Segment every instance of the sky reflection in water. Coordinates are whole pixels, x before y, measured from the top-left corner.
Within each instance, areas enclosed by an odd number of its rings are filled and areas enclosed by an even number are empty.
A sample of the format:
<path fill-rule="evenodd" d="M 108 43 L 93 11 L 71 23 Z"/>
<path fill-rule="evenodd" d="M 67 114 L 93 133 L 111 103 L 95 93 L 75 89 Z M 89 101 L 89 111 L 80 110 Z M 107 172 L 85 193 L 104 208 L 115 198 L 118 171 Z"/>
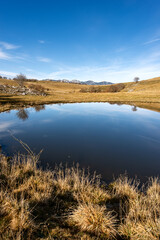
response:
<path fill-rule="evenodd" d="M 58 104 L 42 106 L 31 108 L 11 111 L 8 113 L 0 113 L 0 143 L 4 152 L 8 154 L 12 154 L 18 151 L 25 152 L 20 145 L 10 135 L 9 130 L 18 138 L 22 140 L 30 146 L 37 153 L 42 149 L 44 149 L 40 160 L 42 165 L 46 167 L 48 163 L 50 167 L 54 167 L 55 163 L 66 163 L 71 164 L 78 161 L 81 167 L 90 167 L 91 171 L 96 170 L 98 174 L 102 174 L 103 179 L 108 180 L 112 179 L 113 175 L 117 176 L 119 174 L 127 171 L 130 176 L 137 176 L 143 179 L 147 176 L 155 176 L 159 174 L 160 164 L 160 113 L 124 105 L 112 105 L 108 103 L 82 103 L 78 104 Z"/>

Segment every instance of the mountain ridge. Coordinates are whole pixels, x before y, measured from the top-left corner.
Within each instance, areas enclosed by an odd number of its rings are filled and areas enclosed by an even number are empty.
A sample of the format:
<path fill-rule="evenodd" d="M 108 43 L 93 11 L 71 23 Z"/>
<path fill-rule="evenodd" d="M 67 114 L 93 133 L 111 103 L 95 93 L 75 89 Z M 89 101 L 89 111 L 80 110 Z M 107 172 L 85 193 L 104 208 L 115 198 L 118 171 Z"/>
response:
<path fill-rule="evenodd" d="M 52 79 L 43 79 L 43 80 L 47 81 L 45 80 L 59 82 L 69 83 L 73 83 L 85 85 L 108 85 L 113 84 L 113 83 L 105 81 L 96 82 L 92 80 L 82 81 L 76 79 L 72 80 L 64 79 L 60 80 Z"/>

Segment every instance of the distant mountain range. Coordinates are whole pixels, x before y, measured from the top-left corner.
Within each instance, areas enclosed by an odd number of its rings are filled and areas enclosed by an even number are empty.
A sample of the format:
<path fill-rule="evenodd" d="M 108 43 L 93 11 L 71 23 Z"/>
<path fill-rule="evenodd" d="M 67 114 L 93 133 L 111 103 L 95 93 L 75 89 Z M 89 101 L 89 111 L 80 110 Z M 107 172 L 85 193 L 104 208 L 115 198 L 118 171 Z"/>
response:
<path fill-rule="evenodd" d="M 90 85 L 108 85 L 113 84 L 113 83 L 105 81 L 97 82 L 91 80 L 83 81 L 78 80 L 74 79 L 76 80 L 71 80 L 71 81 L 66 79 L 58 80 L 49 79 L 45 79 L 43 80 L 54 81 L 58 82 L 73 83 L 77 84 Z"/>

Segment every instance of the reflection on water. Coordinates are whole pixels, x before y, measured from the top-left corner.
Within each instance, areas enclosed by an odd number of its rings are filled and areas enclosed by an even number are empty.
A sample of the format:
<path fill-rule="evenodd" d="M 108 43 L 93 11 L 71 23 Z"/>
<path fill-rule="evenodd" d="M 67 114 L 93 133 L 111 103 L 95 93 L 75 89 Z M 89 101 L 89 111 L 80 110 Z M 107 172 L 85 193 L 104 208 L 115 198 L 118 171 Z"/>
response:
<path fill-rule="evenodd" d="M 28 119 L 29 118 L 29 114 L 28 110 L 23 108 L 24 109 L 19 109 L 17 113 L 16 113 L 18 118 L 24 121 Z M 35 111 L 38 112 L 42 110 L 45 110 L 45 105 L 37 105 L 35 106 L 34 107 Z"/>
<path fill-rule="evenodd" d="M 29 115 L 28 110 L 22 109 L 18 110 L 18 112 L 16 114 L 18 118 L 23 120 L 24 122 L 27 118 L 28 120 Z"/>
<path fill-rule="evenodd" d="M 57 163 L 61 162 L 70 164 L 79 162 L 81 167 L 90 167 L 91 171 L 96 171 L 102 174 L 103 178 L 107 180 L 111 179 L 113 176 L 127 171 L 131 177 L 137 175 L 142 178 L 153 175 L 155 176 L 159 174 L 160 164 L 160 114 L 152 111 L 146 110 L 132 106 L 103 103 L 83 103 L 79 104 L 67 104 L 39 105 L 31 108 L 25 109 L 14 110 L 9 113 L 0 113 L 0 145 L 2 145 L 3 151 L 11 154 L 20 151 L 24 151 L 20 145 L 9 135 L 8 129 L 18 138 L 25 142 L 37 153 L 42 149 L 44 150 L 41 156 L 41 164 L 45 167 L 48 163 L 51 168 Z"/>
<path fill-rule="evenodd" d="M 133 106 L 132 109 L 133 113 L 135 111 L 137 111 L 137 107 L 135 106 Z"/>
<path fill-rule="evenodd" d="M 16 114 L 18 118 L 24 121 L 28 119 L 29 117 L 29 113 L 28 109 L 22 108 L 18 110 Z M 45 110 L 45 105 L 36 105 L 32 108 L 34 108 L 36 112 L 40 112 L 41 110 Z M 134 113 L 136 111 L 139 109 L 135 106 L 132 106 L 131 109 Z M 111 105 L 115 105 L 115 104 L 119 106 L 123 105 L 125 104 L 120 103 L 116 103 L 112 102 L 114 103 L 108 103 Z M 60 103 L 55 105 L 60 106 L 63 104 Z M 6 111 L 6 113 L 10 113 L 10 109 L 9 111 Z"/>
<path fill-rule="evenodd" d="M 38 112 L 42 110 L 45 110 L 45 105 L 37 105 L 35 106 L 34 107 L 35 111 Z"/>

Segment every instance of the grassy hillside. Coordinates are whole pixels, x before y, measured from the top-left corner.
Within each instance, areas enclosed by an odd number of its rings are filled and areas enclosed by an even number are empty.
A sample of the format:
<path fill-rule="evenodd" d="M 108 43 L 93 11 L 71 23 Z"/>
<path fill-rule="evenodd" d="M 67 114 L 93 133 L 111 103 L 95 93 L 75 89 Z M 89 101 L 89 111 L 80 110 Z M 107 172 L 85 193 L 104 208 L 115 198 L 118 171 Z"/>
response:
<path fill-rule="evenodd" d="M 43 96 L 25 95 L 26 96 L 18 95 L 0 94 L 0 110 L 2 111 L 17 107 L 22 107 L 26 105 L 40 104 L 55 103 L 63 103 L 86 102 L 109 102 L 114 103 L 119 102 L 138 106 L 155 110 L 160 112 L 160 77 L 157 78 L 141 81 L 137 83 L 132 82 L 124 83 L 124 88 L 119 92 L 108 92 L 108 88 L 111 86 L 92 86 L 76 84 L 55 82 L 49 81 L 25 82 L 25 87 L 30 87 L 31 84 L 36 86 L 38 85 L 42 86 L 47 94 L 47 96 Z M 17 86 L 19 85 L 13 80 L 0 79 L 0 85 Z M 119 84 L 114 84 L 115 87 Z M 98 92 L 94 92 L 95 89 Z"/>
<path fill-rule="evenodd" d="M 138 91 L 147 92 L 159 92 L 160 90 L 160 77 L 155 78 L 146 80 L 139 81 L 138 83 L 131 82 L 125 83 L 125 90 L 123 91 L 131 91 L 140 92 Z"/>

